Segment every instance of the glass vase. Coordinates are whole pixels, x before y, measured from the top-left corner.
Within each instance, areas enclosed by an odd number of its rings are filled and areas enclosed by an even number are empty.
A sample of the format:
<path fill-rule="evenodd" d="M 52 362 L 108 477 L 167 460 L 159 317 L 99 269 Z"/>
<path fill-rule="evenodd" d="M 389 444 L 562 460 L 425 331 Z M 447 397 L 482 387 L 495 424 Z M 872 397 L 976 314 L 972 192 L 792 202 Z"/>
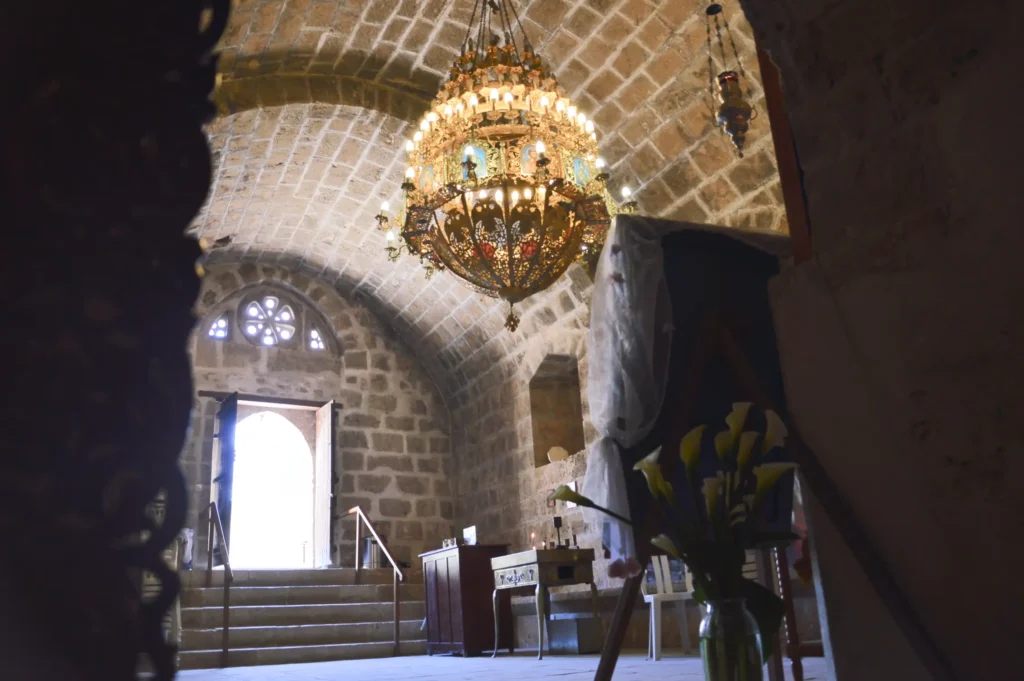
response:
<path fill-rule="evenodd" d="M 760 634 L 756 621 L 746 608 L 744 598 L 706 602 L 706 613 L 701 622 L 699 632 L 700 647 L 706 681 L 763 681 L 763 667 Z"/>

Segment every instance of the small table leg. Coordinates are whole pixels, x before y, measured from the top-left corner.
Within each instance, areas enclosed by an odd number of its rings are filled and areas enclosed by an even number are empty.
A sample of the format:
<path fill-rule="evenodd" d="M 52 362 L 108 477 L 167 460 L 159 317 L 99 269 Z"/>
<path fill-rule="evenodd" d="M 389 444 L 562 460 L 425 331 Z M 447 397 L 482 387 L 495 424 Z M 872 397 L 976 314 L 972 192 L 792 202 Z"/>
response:
<path fill-rule="evenodd" d="M 593 615 L 597 624 L 602 628 L 602 638 L 607 634 L 600 618 L 599 611 L 598 589 L 592 581 L 590 584 L 590 589 L 592 593 L 592 603 Z"/>
<path fill-rule="evenodd" d="M 544 632 L 546 618 L 545 609 L 546 592 L 545 588 L 542 584 L 538 584 L 536 588 L 536 603 L 538 627 L 538 660 L 543 660 Z"/>
<path fill-rule="evenodd" d="M 494 621 L 494 645 L 492 654 L 492 658 L 495 658 L 497 653 L 499 641 L 499 608 L 498 597 L 499 591 L 495 589 L 492 595 L 492 601 Z"/>

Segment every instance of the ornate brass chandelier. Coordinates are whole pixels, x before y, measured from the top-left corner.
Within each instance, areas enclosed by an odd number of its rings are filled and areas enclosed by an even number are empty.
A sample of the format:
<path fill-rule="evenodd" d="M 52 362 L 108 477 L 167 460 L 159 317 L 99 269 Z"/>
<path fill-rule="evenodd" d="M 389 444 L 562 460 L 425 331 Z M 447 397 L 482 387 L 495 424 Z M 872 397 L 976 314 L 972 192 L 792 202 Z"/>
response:
<path fill-rule="evenodd" d="M 628 188 L 623 188 L 623 204 L 617 204 L 608 193 L 606 165 L 599 155 L 594 123 L 567 98 L 548 67 L 534 51 L 511 0 L 476 0 L 463 48 L 412 140 L 406 142 L 409 164 L 403 185 L 404 205 L 393 217 L 386 202 L 375 220 L 386 234 L 388 255 L 393 262 L 406 252 L 421 259 L 428 272 L 447 269 L 481 293 L 507 301 L 511 307 L 505 327 L 514 332 L 520 322 L 513 305 L 553 284 L 574 261 L 591 262 L 601 250 L 613 214 L 636 210 Z M 496 24 L 503 39 L 491 29 Z"/>

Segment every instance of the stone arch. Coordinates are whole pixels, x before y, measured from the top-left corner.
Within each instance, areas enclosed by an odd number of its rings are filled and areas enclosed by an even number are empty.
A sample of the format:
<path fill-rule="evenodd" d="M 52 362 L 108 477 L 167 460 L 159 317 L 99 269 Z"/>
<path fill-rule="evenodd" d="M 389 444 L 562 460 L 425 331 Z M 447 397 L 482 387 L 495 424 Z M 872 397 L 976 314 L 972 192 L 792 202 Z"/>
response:
<path fill-rule="evenodd" d="M 219 116 L 227 116 L 250 110 L 294 104 L 319 104 L 352 106 L 375 110 L 409 122 L 416 122 L 429 107 L 432 96 L 354 76 L 335 74 L 260 74 L 221 79 L 212 97 Z"/>
<path fill-rule="evenodd" d="M 343 357 L 353 338 L 345 335 L 344 330 L 353 326 L 350 317 L 353 309 L 336 294 L 328 297 L 329 288 L 317 281 L 291 275 L 285 271 L 273 272 L 264 271 L 257 279 L 247 281 L 250 270 L 256 267 L 243 266 L 236 272 L 225 266 L 212 266 L 209 271 L 204 293 L 196 307 L 196 315 L 200 322 L 196 332 L 202 332 L 208 321 L 224 312 L 221 308 L 229 301 L 239 302 L 254 292 L 276 292 L 296 301 L 302 306 L 305 313 L 313 315 L 315 324 L 330 333 L 326 350 L 331 354 Z M 227 312 L 231 315 L 236 315 L 236 307 L 232 306 Z"/>
<path fill-rule="evenodd" d="M 523 353 L 519 366 L 519 379 L 527 383 L 536 374 L 546 357 L 553 355 L 571 356 L 576 358 L 581 372 L 581 380 L 585 369 L 587 332 L 583 330 L 571 330 L 567 329 L 556 333 L 535 336 L 528 344 Z"/>

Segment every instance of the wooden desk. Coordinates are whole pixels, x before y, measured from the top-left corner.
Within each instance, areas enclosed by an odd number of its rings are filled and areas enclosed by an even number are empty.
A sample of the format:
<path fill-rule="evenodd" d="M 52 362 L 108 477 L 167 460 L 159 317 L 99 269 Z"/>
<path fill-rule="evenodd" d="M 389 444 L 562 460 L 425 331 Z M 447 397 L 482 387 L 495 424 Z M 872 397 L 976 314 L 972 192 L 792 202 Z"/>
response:
<path fill-rule="evenodd" d="M 543 658 L 545 622 L 549 613 L 549 587 L 579 584 L 589 584 L 592 592 L 594 617 L 598 617 L 597 590 L 593 580 L 593 563 L 595 555 L 593 549 L 550 549 L 546 550 L 532 550 L 491 558 L 491 566 L 494 577 L 494 590 L 492 595 L 495 629 L 495 643 L 493 657 L 497 655 L 499 628 L 498 615 L 504 608 L 499 606 L 499 592 L 534 587 L 537 613 L 538 635 L 538 660 Z"/>

